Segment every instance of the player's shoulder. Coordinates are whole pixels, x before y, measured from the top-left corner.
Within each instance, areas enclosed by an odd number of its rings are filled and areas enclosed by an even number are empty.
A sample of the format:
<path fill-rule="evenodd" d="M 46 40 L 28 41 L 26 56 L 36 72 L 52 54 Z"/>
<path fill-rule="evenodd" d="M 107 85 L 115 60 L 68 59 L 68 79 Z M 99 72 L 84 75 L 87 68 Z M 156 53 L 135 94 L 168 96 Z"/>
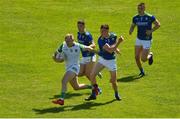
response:
<path fill-rule="evenodd" d="M 76 42 L 74 42 L 74 46 L 76 46 L 76 47 L 80 45 L 80 43 Z"/>
<path fill-rule="evenodd" d="M 86 31 L 85 33 L 86 35 L 90 35 L 92 34 L 88 31 Z"/>
<path fill-rule="evenodd" d="M 98 39 L 98 41 L 102 40 L 102 36 L 99 36 Z"/>
<path fill-rule="evenodd" d="M 63 41 L 63 42 L 60 46 L 61 48 L 62 46 L 62 48 L 67 46 L 65 41 Z"/>
<path fill-rule="evenodd" d="M 156 19 L 155 16 L 149 13 L 145 12 L 145 17 L 147 17 L 153 21 Z"/>
<path fill-rule="evenodd" d="M 78 30 L 77 35 L 81 35 L 81 34 Z"/>
<path fill-rule="evenodd" d="M 110 34 L 109 32 L 110 38 L 116 38 L 117 36 L 117 34 L 113 32 L 110 32 Z"/>
<path fill-rule="evenodd" d="M 104 41 L 102 37 L 103 36 L 99 36 L 98 41 L 98 43 L 102 43 Z"/>
<path fill-rule="evenodd" d="M 147 16 L 152 17 L 153 15 L 147 12 L 145 12 L 145 16 Z"/>
<path fill-rule="evenodd" d="M 91 37 L 92 37 L 91 33 L 88 31 L 86 31 L 85 34 L 86 36 Z"/>
<path fill-rule="evenodd" d="M 135 18 L 139 17 L 139 14 L 136 14 L 132 17 Z"/>
<path fill-rule="evenodd" d="M 155 19 L 155 16 L 149 13 L 145 12 L 145 16 L 150 18 Z"/>
<path fill-rule="evenodd" d="M 58 52 L 62 52 L 66 46 L 65 42 L 64 42 L 60 44 L 57 50 Z"/>

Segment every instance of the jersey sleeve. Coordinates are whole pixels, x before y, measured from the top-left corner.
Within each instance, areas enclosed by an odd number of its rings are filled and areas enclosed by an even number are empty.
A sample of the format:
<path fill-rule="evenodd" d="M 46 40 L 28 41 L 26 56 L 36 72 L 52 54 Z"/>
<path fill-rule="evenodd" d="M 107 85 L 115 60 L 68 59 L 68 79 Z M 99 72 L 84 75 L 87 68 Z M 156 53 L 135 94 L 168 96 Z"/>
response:
<path fill-rule="evenodd" d="M 114 36 L 115 42 L 117 39 L 117 35 L 115 33 Z"/>
<path fill-rule="evenodd" d="M 88 33 L 87 38 L 90 44 L 91 43 L 93 42 L 93 38 L 91 34 L 89 34 Z"/>
<path fill-rule="evenodd" d="M 155 16 L 152 16 L 151 19 L 152 23 L 156 20 Z"/>
<path fill-rule="evenodd" d="M 62 53 L 63 44 L 61 44 L 59 48 L 56 50 L 60 53 Z"/>
<path fill-rule="evenodd" d="M 80 49 L 82 49 L 86 48 L 86 46 L 82 44 L 78 43 L 77 43 Z"/>
<path fill-rule="evenodd" d="M 132 23 L 136 24 L 135 17 L 132 18 Z"/>

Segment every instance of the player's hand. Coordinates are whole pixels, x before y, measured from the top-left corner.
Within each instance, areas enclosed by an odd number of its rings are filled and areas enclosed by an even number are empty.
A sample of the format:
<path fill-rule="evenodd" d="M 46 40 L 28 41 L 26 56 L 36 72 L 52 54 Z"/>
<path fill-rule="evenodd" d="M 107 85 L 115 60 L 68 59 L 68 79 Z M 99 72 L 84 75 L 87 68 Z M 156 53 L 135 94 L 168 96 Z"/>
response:
<path fill-rule="evenodd" d="M 57 52 L 53 52 L 55 53 L 52 55 L 53 60 L 57 60 L 56 59 Z"/>
<path fill-rule="evenodd" d="M 119 43 L 123 41 L 124 40 L 123 36 L 120 36 L 118 40 Z"/>
<path fill-rule="evenodd" d="M 52 57 L 55 62 L 60 63 L 64 61 L 64 59 L 59 59 L 57 58 L 58 52 L 56 51 L 53 55 Z"/>
<path fill-rule="evenodd" d="M 120 49 L 118 48 L 116 48 L 116 52 L 117 54 L 121 54 Z"/>
<path fill-rule="evenodd" d="M 146 33 L 149 37 L 152 33 L 152 31 L 150 30 L 146 30 Z"/>
<path fill-rule="evenodd" d="M 87 46 L 87 51 L 93 51 L 93 48 L 89 46 Z"/>

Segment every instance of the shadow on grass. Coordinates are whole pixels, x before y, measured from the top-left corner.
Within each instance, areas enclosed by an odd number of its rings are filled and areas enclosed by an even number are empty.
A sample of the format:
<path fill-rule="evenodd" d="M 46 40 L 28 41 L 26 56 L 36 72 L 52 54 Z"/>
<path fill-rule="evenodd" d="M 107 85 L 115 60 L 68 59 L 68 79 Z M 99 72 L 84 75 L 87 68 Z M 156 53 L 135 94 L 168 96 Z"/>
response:
<path fill-rule="evenodd" d="M 141 78 L 145 76 L 133 75 L 131 76 L 123 77 L 118 79 L 117 81 L 120 82 L 130 82 Z"/>
<path fill-rule="evenodd" d="M 86 94 L 82 93 L 84 94 L 80 93 L 66 93 L 66 94 L 65 98 L 68 99 L 73 98 L 71 97 L 76 97 L 84 95 L 90 95 L 90 93 L 84 93 Z M 60 95 L 55 95 L 51 98 L 48 99 L 56 99 L 60 97 Z"/>
<path fill-rule="evenodd" d="M 67 111 L 71 111 L 86 110 L 91 110 L 95 109 L 92 107 L 95 107 L 109 104 L 117 100 L 114 100 L 116 99 L 102 103 L 91 102 L 90 100 L 90 102 L 86 102 L 82 104 L 75 105 L 69 106 L 64 106 L 56 107 L 41 109 L 31 109 L 35 112 L 37 113 L 35 114 L 40 114 L 53 113 L 57 113 Z"/>

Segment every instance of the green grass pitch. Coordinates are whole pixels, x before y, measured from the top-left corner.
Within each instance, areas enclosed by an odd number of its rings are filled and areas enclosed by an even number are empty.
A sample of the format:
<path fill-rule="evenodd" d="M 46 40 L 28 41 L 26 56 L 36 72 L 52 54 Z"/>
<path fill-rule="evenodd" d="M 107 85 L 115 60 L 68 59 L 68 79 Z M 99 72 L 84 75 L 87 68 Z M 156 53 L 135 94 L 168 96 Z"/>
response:
<path fill-rule="evenodd" d="M 180 21 L 180 0 L 141 0 L 147 4 L 147 12 L 156 16 L 161 23 L 161 28 L 154 33 L 152 49 L 154 53 L 154 63 L 151 67 L 147 63 L 143 65 L 147 74 L 148 75 L 138 80 L 133 79 L 139 72 L 134 59 L 134 46 L 136 35 L 136 30 L 131 37 L 127 34 L 130 26 L 132 17 L 137 13 L 137 4 L 141 1 L 137 0 L 0 0 L 0 117 L 91 117 L 142 117 L 180 117 Z M 53 52 L 64 39 L 65 34 L 70 32 L 77 36 L 77 30 L 76 23 L 78 19 L 85 19 L 87 30 L 91 32 L 96 42 L 99 35 L 99 28 L 101 24 L 106 23 L 110 25 L 110 30 L 125 37 L 125 41 L 120 47 L 122 54 L 117 57 L 118 61 L 118 80 L 119 90 L 123 100 L 121 101 L 113 101 L 113 91 L 109 82 L 109 75 L 107 70 L 102 71 L 104 79 L 97 81 L 104 92 L 99 96 L 97 100 L 85 103 L 84 98 L 89 95 L 90 90 L 74 91 L 69 85 L 67 98 L 64 106 L 52 105 L 51 100 L 60 94 L 60 89 L 61 79 L 64 72 L 64 64 L 58 64 L 54 62 L 51 57 Z M 87 83 L 90 82 L 84 77 L 79 79 L 80 82 Z"/>

